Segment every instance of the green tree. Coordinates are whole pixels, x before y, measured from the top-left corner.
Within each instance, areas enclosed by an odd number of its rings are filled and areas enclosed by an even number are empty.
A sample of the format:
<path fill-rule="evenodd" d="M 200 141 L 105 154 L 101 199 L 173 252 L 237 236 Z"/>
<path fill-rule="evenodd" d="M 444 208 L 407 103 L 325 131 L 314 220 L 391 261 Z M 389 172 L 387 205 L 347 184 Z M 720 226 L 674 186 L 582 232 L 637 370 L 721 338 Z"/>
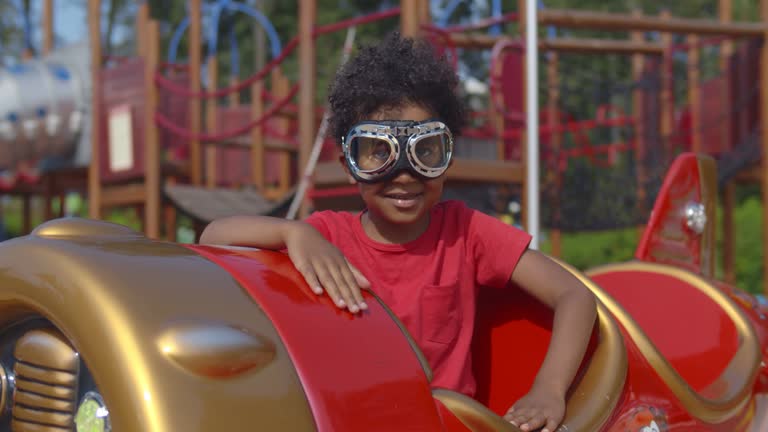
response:
<path fill-rule="evenodd" d="M 15 2 L 11 1 L 0 1 L 0 66 L 7 63 L 20 53 L 23 42 L 23 29 L 21 25 L 21 10 Z"/>

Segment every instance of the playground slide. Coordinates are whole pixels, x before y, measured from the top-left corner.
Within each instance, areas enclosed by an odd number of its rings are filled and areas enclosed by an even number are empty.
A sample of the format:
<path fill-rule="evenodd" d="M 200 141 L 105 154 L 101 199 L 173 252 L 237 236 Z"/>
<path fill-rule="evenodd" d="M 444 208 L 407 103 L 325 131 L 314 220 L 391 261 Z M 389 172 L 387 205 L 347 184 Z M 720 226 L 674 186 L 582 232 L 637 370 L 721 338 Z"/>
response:
<path fill-rule="evenodd" d="M 89 138 L 89 113 L 91 101 L 91 88 L 89 76 L 89 45 L 85 42 L 60 49 L 47 56 L 14 65 L 6 69 L 0 69 L 0 173 L 9 174 L 25 169 L 45 170 L 54 167 L 87 165 L 90 157 Z"/>

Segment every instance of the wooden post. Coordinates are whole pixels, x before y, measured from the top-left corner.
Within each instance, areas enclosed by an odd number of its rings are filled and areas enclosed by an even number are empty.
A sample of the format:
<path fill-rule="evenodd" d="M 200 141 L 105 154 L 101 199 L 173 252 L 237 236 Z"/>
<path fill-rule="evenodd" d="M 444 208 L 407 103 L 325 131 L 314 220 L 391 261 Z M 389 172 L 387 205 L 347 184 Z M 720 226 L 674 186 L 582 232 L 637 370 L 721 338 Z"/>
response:
<path fill-rule="evenodd" d="M 164 227 L 166 240 L 170 242 L 177 242 L 177 224 L 176 222 L 177 216 L 176 210 L 174 206 L 169 204 L 164 204 L 163 209 Z"/>
<path fill-rule="evenodd" d="M 101 89 L 102 85 L 101 74 L 101 43 L 100 20 L 101 0 L 89 0 L 88 16 L 91 59 L 91 84 L 92 88 L 91 131 L 91 160 L 89 165 L 88 178 L 89 218 L 96 219 L 101 219 L 101 191 L 100 168 L 100 143 Z"/>
<path fill-rule="evenodd" d="M 431 24 L 430 0 L 420 0 L 418 7 L 419 29 L 417 30 L 421 30 L 420 26 Z"/>
<path fill-rule="evenodd" d="M 252 181 L 259 192 L 264 193 L 265 184 L 264 177 L 264 146 L 263 127 L 257 126 L 252 129 L 251 134 L 251 163 Z M 264 81 L 260 80 L 253 83 L 251 87 L 251 100 L 252 118 L 257 119 L 261 118 L 264 112 L 263 101 L 263 95 Z"/>
<path fill-rule="evenodd" d="M 208 189 L 212 189 L 216 187 L 217 179 L 216 167 L 217 159 L 217 146 L 213 143 L 209 143 L 204 146 L 205 150 L 205 184 Z M 218 102 L 217 98 L 211 98 L 206 101 L 206 130 L 208 134 L 216 133 L 217 127 Z M 215 91 L 218 86 L 218 62 L 216 56 L 210 56 L 207 60 L 207 67 L 209 87 L 209 91 Z"/>
<path fill-rule="evenodd" d="M 649 31 L 665 31 L 682 34 L 713 35 L 727 35 L 741 37 L 760 37 L 765 31 L 766 26 L 764 22 L 736 22 L 725 24 L 717 20 L 709 19 L 672 18 L 664 21 L 652 16 L 634 17 L 629 14 L 600 12 L 565 9 L 548 8 L 538 11 L 538 20 L 541 26 L 553 25 L 558 27 L 572 29 L 581 28 L 593 30 L 605 30 L 628 31 L 634 30 Z"/>
<path fill-rule="evenodd" d="M 673 70 L 672 42 L 672 34 L 668 32 L 661 33 L 661 41 L 663 48 L 660 99 L 661 108 L 660 113 L 660 127 L 661 139 L 664 151 L 665 159 L 670 158 L 672 154 L 671 138 L 672 134 L 674 117 L 673 84 L 672 74 Z M 670 14 L 669 10 L 665 9 L 661 11 L 661 19 L 670 19 Z"/>
<path fill-rule="evenodd" d="M 146 28 L 149 18 L 149 6 L 148 2 L 142 2 L 139 7 L 137 13 L 135 25 L 136 29 L 136 47 L 137 55 L 141 57 L 145 56 L 147 49 L 147 28 Z"/>
<path fill-rule="evenodd" d="M 201 41 L 202 33 L 201 0 L 189 0 L 190 19 L 189 34 L 189 65 L 190 69 L 189 82 L 190 90 L 196 92 L 201 91 Z M 192 184 L 199 187 L 202 183 L 201 144 L 199 139 L 192 139 L 189 144 L 190 146 L 190 175 Z M 192 97 L 189 104 L 190 110 L 190 130 L 192 134 L 198 135 L 201 130 L 202 98 Z"/>
<path fill-rule="evenodd" d="M 300 84 L 299 97 L 299 145 L 298 172 L 302 173 L 308 161 L 316 132 L 315 109 L 316 64 L 315 51 L 315 44 L 313 33 L 316 20 L 317 9 L 316 0 L 305 0 L 300 2 L 299 13 L 299 80 Z M 301 204 L 298 217 L 303 218 L 308 215 L 308 209 L 305 202 Z"/>
<path fill-rule="evenodd" d="M 50 54 L 54 46 L 53 15 L 53 0 L 43 0 L 42 23 L 43 32 L 42 45 L 42 55 Z M 53 200 L 53 196 L 52 192 L 53 186 L 52 175 L 48 173 L 43 198 L 43 221 L 47 221 L 53 218 L 52 210 Z M 46 134 L 44 139 L 47 145 L 50 145 L 52 138 Z"/>
<path fill-rule="evenodd" d="M 400 29 L 401 34 L 406 37 L 415 37 L 418 35 L 419 27 L 419 0 L 401 0 Z"/>
<path fill-rule="evenodd" d="M 733 215 L 735 203 L 735 189 L 736 185 L 733 180 L 729 180 L 724 187 L 722 196 L 723 216 L 722 234 L 723 238 L 723 249 L 722 254 L 724 274 L 724 280 L 731 284 L 735 284 L 735 232 Z M 732 40 L 727 40 L 721 43 L 720 68 L 723 79 L 721 91 L 722 96 L 720 105 L 723 113 L 723 123 L 721 127 L 721 139 L 725 149 L 733 139 L 731 106 L 732 100 L 730 89 L 732 77 L 730 69 L 730 59 L 733 54 L 734 49 Z M 722 22 L 727 23 L 732 21 L 732 0 L 718 0 L 719 17 Z"/>
<path fill-rule="evenodd" d="M 59 193 L 58 198 L 59 204 L 59 208 L 58 217 L 65 217 L 67 214 L 67 194 L 65 193 Z"/>
<path fill-rule="evenodd" d="M 22 223 L 21 232 L 23 236 L 30 233 L 32 229 L 32 209 L 31 196 L 25 192 L 22 196 Z"/>
<path fill-rule="evenodd" d="M 763 281 L 764 293 L 768 294 L 768 260 L 768 241 L 768 31 L 764 31 L 763 36 L 763 42 L 761 50 L 760 77 L 760 109 L 761 123 L 763 126 L 761 134 L 762 154 L 761 186 L 763 207 L 763 215 L 764 221 L 762 225 L 763 229 Z M 768 0 L 760 0 L 760 15 L 762 23 L 768 23 Z"/>
<path fill-rule="evenodd" d="M 278 178 L 276 188 L 270 190 L 266 197 L 272 199 L 282 199 L 291 187 L 291 176 L 292 154 L 286 151 L 279 151 L 277 155 Z M 273 71 L 272 78 L 272 95 L 275 101 L 279 101 L 288 96 L 291 84 L 287 77 L 277 68 Z M 276 119 L 274 126 L 276 132 L 287 137 L 291 132 L 291 120 L 288 114 L 281 110 L 275 115 Z M 298 151 L 301 152 L 302 145 L 300 140 Z M 262 143 L 266 142 L 265 141 L 262 128 Z"/>
<path fill-rule="evenodd" d="M 555 158 L 559 157 L 559 151 L 561 143 L 559 108 L 560 99 L 558 70 L 559 66 L 559 55 L 555 52 L 547 52 L 547 59 L 548 114 L 549 138 L 549 146 Z M 554 164 L 548 167 L 550 171 L 546 174 L 550 181 L 554 183 L 553 192 L 554 196 L 550 203 L 553 207 L 554 219 L 555 224 L 550 230 L 551 254 L 555 257 L 560 257 L 562 253 L 560 221 L 562 223 L 560 216 L 560 204 L 558 195 L 562 186 L 562 179 L 559 170 L 557 158 Z"/>
<path fill-rule="evenodd" d="M 243 158 L 238 160 L 237 168 L 233 167 L 227 169 L 238 169 L 238 176 L 235 182 L 234 187 L 241 187 L 241 173 L 248 173 L 247 159 Z M 228 95 L 226 105 L 234 108 L 240 105 L 240 91 L 234 91 Z M 236 86 L 239 82 L 238 76 L 234 75 L 234 71 L 231 71 L 232 75 L 230 75 L 229 82 L 229 86 Z M 245 176 L 247 179 L 247 174 Z"/>
<path fill-rule="evenodd" d="M 504 112 L 496 109 L 496 101 L 492 92 L 489 96 L 488 112 L 490 120 L 493 124 L 496 135 L 495 145 L 496 147 L 496 158 L 499 160 L 505 160 L 505 141 L 504 137 L 505 121 Z M 503 66 L 501 60 L 493 63 L 493 69 L 490 73 L 498 76 L 502 71 Z M 503 98 L 503 95 L 499 94 L 499 98 Z"/>
<path fill-rule="evenodd" d="M 636 172 L 638 185 L 637 194 L 637 212 L 642 215 L 646 213 L 645 201 L 646 197 L 645 182 L 648 180 L 645 171 L 647 132 L 645 124 L 645 117 L 643 87 L 638 85 L 633 92 L 632 99 L 632 114 L 635 120 L 634 140 L 636 147 Z M 632 72 L 633 82 L 637 83 L 643 78 L 643 74 L 645 63 L 643 54 L 636 53 L 632 55 Z M 630 38 L 633 42 L 640 43 L 644 40 L 642 32 L 636 31 L 632 31 Z M 646 225 L 642 225 L 637 228 L 638 242 L 642 234 Z M 638 17 L 642 17 L 642 11 L 637 9 L 632 12 L 633 16 Z"/>
<path fill-rule="evenodd" d="M 700 80 L 700 70 L 701 66 L 700 61 L 699 35 L 692 34 L 687 36 L 687 41 L 689 45 L 688 56 L 688 84 L 689 106 L 691 118 L 691 134 L 692 146 L 691 151 L 697 153 L 702 151 L 701 95 Z"/>
<path fill-rule="evenodd" d="M 519 136 L 519 144 L 521 148 L 522 181 L 521 182 L 520 194 L 521 200 L 520 223 L 523 228 L 527 229 L 526 223 L 527 219 L 527 200 L 531 198 L 535 199 L 537 197 L 528 197 L 526 183 L 528 167 L 526 162 L 527 160 L 527 133 L 538 133 L 538 131 L 527 131 L 527 124 Z M 518 14 L 520 34 L 520 38 L 524 41 L 526 28 L 525 24 L 526 16 L 526 0 L 518 0 Z M 527 97 L 528 86 L 524 84 L 520 97 L 524 102 Z M 527 70 L 524 66 L 523 68 L 522 78 L 524 83 L 528 83 Z M 526 104 L 522 104 L 521 114 L 523 118 L 527 118 L 526 108 Z M 521 64 L 525 65 L 527 54 L 524 50 L 521 60 Z"/>
<path fill-rule="evenodd" d="M 54 19 L 53 0 L 44 0 L 43 5 L 42 25 L 43 29 L 43 45 L 42 50 L 43 54 L 49 54 L 54 46 L 54 42 L 53 19 Z"/>
<path fill-rule="evenodd" d="M 55 185 L 54 178 L 52 174 L 50 174 L 45 177 L 44 183 L 43 204 L 43 215 L 42 220 L 46 221 L 50 220 L 54 218 L 53 213 L 53 200 L 54 196 L 53 192 Z"/>
<path fill-rule="evenodd" d="M 144 230 L 147 237 L 157 239 L 160 235 L 161 204 L 161 174 L 159 134 L 154 118 L 158 103 L 158 91 L 153 79 L 154 75 L 158 68 L 159 62 L 159 23 L 155 20 L 151 20 L 146 24 L 145 89 L 146 104 L 145 111 L 145 151 L 144 155 L 145 173 L 145 189 Z"/>

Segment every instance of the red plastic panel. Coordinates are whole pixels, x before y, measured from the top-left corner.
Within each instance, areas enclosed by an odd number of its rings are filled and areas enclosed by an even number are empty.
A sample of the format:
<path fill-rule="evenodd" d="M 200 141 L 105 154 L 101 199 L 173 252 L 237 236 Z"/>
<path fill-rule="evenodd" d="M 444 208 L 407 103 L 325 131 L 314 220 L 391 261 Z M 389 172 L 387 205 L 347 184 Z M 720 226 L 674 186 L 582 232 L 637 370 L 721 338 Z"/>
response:
<path fill-rule="evenodd" d="M 511 405 L 528 392 L 543 361 L 550 342 L 553 314 L 550 309 L 517 287 L 511 286 L 504 290 L 481 289 L 477 305 L 476 327 L 473 342 L 473 366 L 477 383 L 476 399 L 498 414 L 503 415 Z M 591 346 L 585 358 L 594 350 Z"/>
<path fill-rule="evenodd" d="M 144 64 L 143 59 L 135 57 L 101 71 L 102 87 L 100 126 L 100 153 L 99 162 L 102 181 L 111 182 L 138 178 L 144 175 L 145 101 Z M 129 169 L 114 172 L 110 169 L 109 116 L 111 108 L 126 105 L 130 107 L 132 120 L 132 138 L 133 166 Z"/>
<path fill-rule="evenodd" d="M 609 272 L 590 276 L 593 280 L 615 298 L 636 321 L 663 355 L 694 390 L 701 391 L 716 380 L 733 357 L 739 346 L 738 334 L 733 323 L 720 306 L 695 287 L 675 277 L 658 273 L 638 271 Z"/>
<path fill-rule="evenodd" d="M 375 299 L 365 296 L 370 309 L 361 316 L 342 311 L 333 305 L 328 296 L 318 296 L 311 292 L 286 255 L 274 252 L 247 250 L 228 250 L 202 246 L 188 246 L 225 269 L 240 283 L 269 316 L 287 348 L 302 382 L 319 431 L 441 431 L 441 422 L 425 375 L 415 354 L 397 325 Z"/>
<path fill-rule="evenodd" d="M 216 154 L 216 172 L 217 184 L 221 186 L 237 186 L 245 184 L 252 184 L 251 157 L 251 147 L 244 146 L 242 147 L 217 147 Z M 238 106 L 223 106 L 218 108 L 217 117 L 216 132 L 208 132 L 212 135 L 224 133 L 239 129 L 255 120 L 252 114 L 252 107 L 248 105 L 240 105 Z M 275 140 L 279 142 L 295 140 L 296 128 L 291 125 L 289 120 L 273 116 L 268 120 L 263 128 L 264 141 Z M 280 163 L 280 152 L 274 151 L 264 151 L 264 167 L 265 183 L 269 185 L 278 183 L 282 173 L 282 167 Z M 277 125 L 282 122 L 289 122 L 288 132 L 284 132 Z M 245 141 L 250 142 L 250 131 L 244 135 Z M 291 170 L 291 178 L 294 178 L 294 168 L 292 163 Z M 297 145 L 288 143 L 291 148 L 297 149 Z"/>
<path fill-rule="evenodd" d="M 645 230 L 635 255 L 639 260 L 669 264 L 676 267 L 680 267 L 701 274 L 701 241 L 699 236 L 693 233 L 685 227 L 684 208 L 690 201 L 701 202 L 701 196 L 698 160 L 695 154 L 687 153 L 676 158 L 666 177 L 656 200 L 650 220 Z"/>
<path fill-rule="evenodd" d="M 190 125 L 190 111 L 189 107 L 191 99 L 160 86 L 156 86 L 158 93 L 158 101 L 157 111 L 175 124 L 184 129 L 189 129 Z M 188 140 L 161 127 L 158 127 L 158 133 L 161 147 L 167 151 L 165 157 L 170 160 L 177 161 L 181 161 L 188 160 L 190 151 Z M 189 74 L 186 69 L 176 68 L 169 68 L 163 71 L 164 77 L 182 87 L 189 88 Z"/>
<path fill-rule="evenodd" d="M 489 77 L 491 98 L 494 107 L 503 118 L 503 131 L 499 131 L 504 136 L 504 160 L 520 160 L 522 153 L 522 142 L 520 134 L 524 128 L 523 96 L 524 70 L 524 48 L 520 42 L 504 40 L 497 43 L 493 48 L 490 68 L 491 72 Z"/>

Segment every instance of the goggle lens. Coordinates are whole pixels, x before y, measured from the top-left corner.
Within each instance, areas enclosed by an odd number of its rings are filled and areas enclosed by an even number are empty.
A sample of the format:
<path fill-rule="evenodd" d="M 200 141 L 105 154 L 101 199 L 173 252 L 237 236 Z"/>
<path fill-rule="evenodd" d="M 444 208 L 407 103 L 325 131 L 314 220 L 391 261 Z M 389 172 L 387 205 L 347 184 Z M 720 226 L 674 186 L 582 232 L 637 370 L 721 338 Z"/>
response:
<path fill-rule="evenodd" d="M 371 171 L 380 169 L 389 161 L 392 156 L 392 147 L 388 141 L 373 137 L 354 137 L 350 144 L 351 155 L 358 168 L 364 171 Z"/>
<path fill-rule="evenodd" d="M 433 135 L 424 137 L 417 140 L 413 146 L 413 156 L 417 159 L 419 163 L 428 168 L 433 169 L 444 167 L 448 162 L 448 156 L 449 146 L 447 133 L 438 133 Z"/>

